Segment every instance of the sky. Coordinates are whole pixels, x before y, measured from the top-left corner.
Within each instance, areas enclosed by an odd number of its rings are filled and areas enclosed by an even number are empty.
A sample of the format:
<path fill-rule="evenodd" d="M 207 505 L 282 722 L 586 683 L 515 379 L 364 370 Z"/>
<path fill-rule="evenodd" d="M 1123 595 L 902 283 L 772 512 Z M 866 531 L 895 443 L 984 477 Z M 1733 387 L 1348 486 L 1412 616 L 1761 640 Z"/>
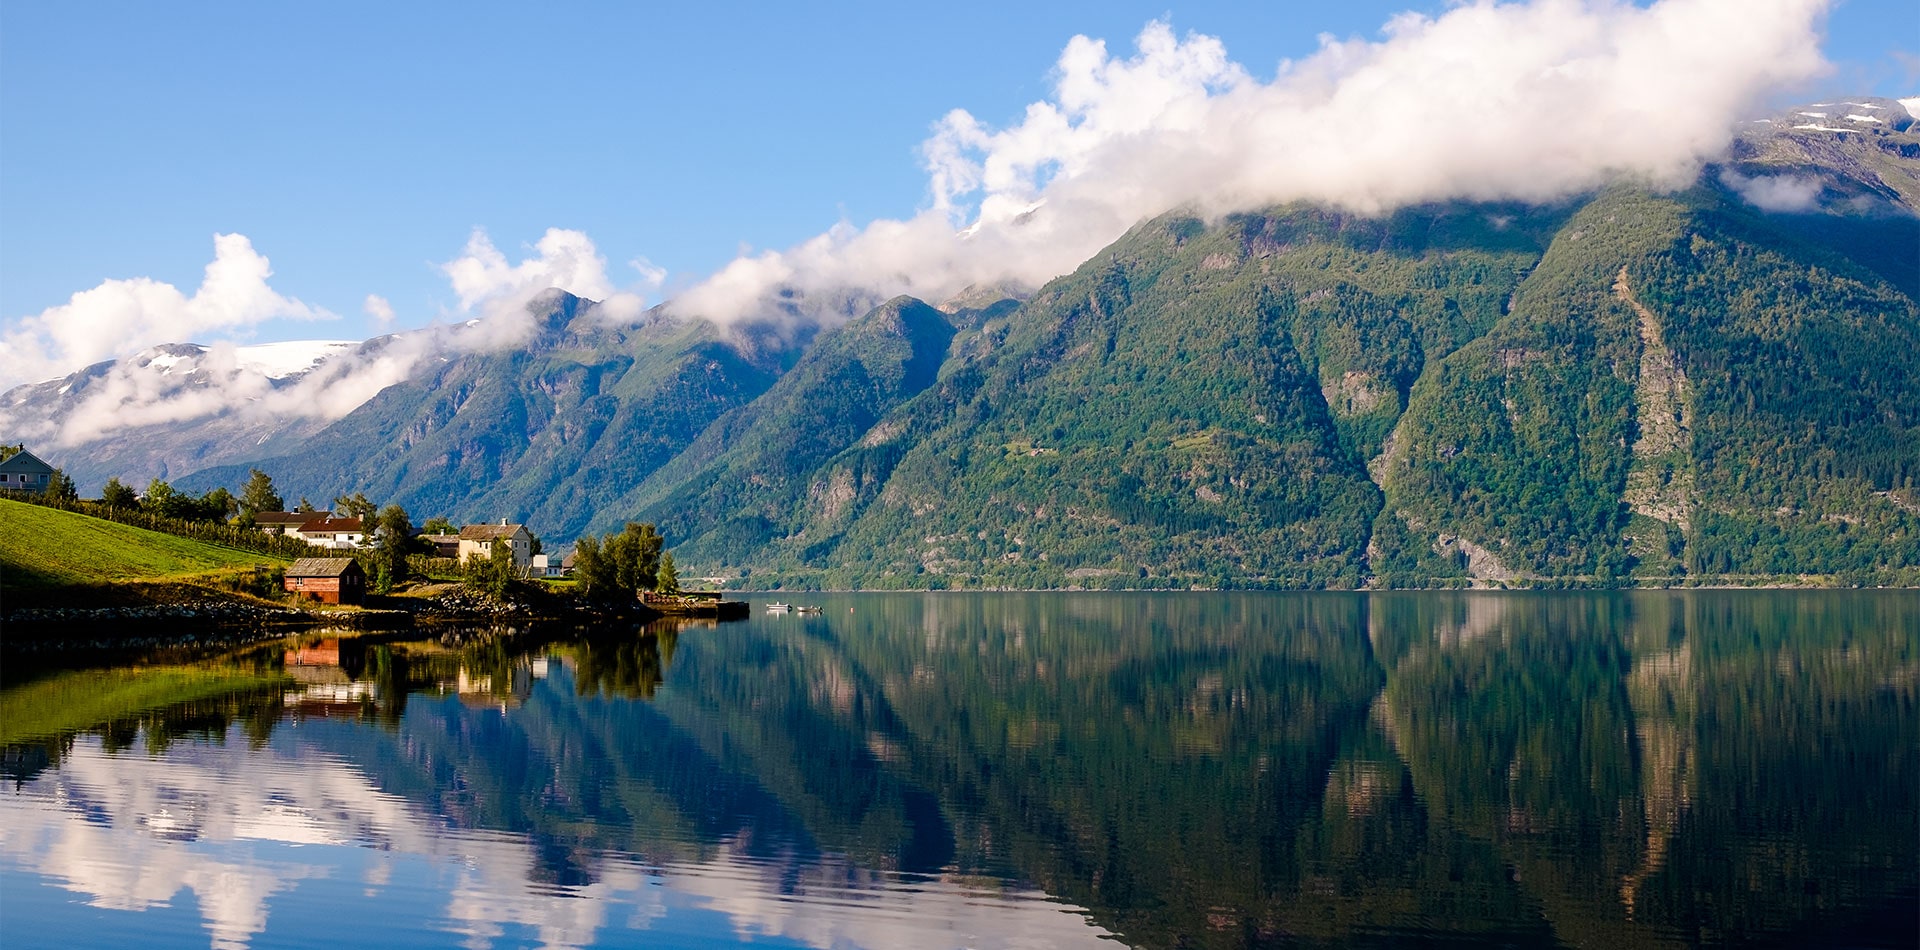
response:
<path fill-rule="evenodd" d="M 1238 188 L 1234 194 L 1331 199 L 1363 210 L 1446 194 L 1481 194 L 1453 179 L 1421 191 L 1325 183 L 1296 191 L 1216 156 L 1184 156 L 1115 146 L 1189 123 L 1210 135 L 1278 109 L 1296 120 L 1326 118 L 1330 107 L 1294 102 L 1320 83 L 1351 100 L 1359 95 L 1341 43 L 1417 46 L 1422 38 L 1387 25 L 1410 12 L 1455 27 L 1455 43 L 1513 31 L 1489 56 L 1578 18 L 1625 21 L 1606 0 L 1535 0 L 1478 33 L 1458 3 L 977 3 L 940 6 L 897 4 L 8 4 L 0 8 L 0 335 L 25 327 L 39 335 L 4 351 L 0 388 L 159 342 L 360 338 L 482 313 L 492 299 L 549 282 L 619 298 L 629 309 L 685 294 L 708 315 L 749 311 L 774 282 L 798 283 L 824 300 L 868 273 L 925 268 L 938 275 L 896 289 L 940 291 L 1012 266 L 956 262 L 952 236 L 926 221 L 1008 220 L 1046 201 L 1058 218 L 1089 208 L 1100 223 L 1046 238 L 1062 260 L 984 233 L 972 245 L 1028 262 L 1022 280 L 1109 239 L 1113 223 L 1173 200 L 1233 202 L 1231 195 L 1195 193 L 1167 164 L 1185 162 Z M 1720 111 L 1763 96 L 1776 104 L 1834 95 L 1912 96 L 1920 92 L 1920 16 L 1908 0 L 1769 0 L 1781 19 L 1808 17 L 1825 64 L 1799 59 L 1788 35 L 1748 36 L 1746 17 L 1667 17 L 1688 36 L 1700 73 L 1738 72 Z M 1703 145 L 1665 141 L 1645 172 L 1696 160 Z M 1129 201 L 1088 198 L 1140 179 L 1165 184 Z M 1161 95 L 1166 101 L 1135 128 L 1126 102 Z M 1667 0 L 1654 6 L 1731 8 L 1725 0 Z M 1428 60 L 1445 51 L 1440 27 L 1424 30 Z M 1074 76 L 1104 85 L 1075 106 Z M 1286 150 L 1285 139 L 1249 137 L 1242 147 Z M 1587 178 L 1537 183 L 1542 194 L 1581 186 Z M 1035 118 L 1034 105 L 1052 103 L 1069 123 Z M 1303 144 L 1293 161 L 1307 169 L 1323 157 Z M 1077 195 L 1061 181 L 1092 168 Z"/>

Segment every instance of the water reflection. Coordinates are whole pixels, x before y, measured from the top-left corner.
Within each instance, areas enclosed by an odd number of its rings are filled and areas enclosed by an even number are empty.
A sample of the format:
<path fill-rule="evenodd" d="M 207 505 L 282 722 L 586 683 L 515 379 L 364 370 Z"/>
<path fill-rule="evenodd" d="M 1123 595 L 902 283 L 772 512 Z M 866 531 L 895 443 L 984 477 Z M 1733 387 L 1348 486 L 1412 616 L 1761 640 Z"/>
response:
<path fill-rule="evenodd" d="M 1615 594 L 1611 595 L 854 595 L 820 598 L 825 612 L 689 629 L 526 631 L 477 643 L 321 637 L 207 661 L 37 675 L 0 693 L 10 793 L 0 800 L 0 849 L 9 933 L 45 939 L 59 927 L 110 927 L 33 896 L 57 887 L 106 912 L 149 911 L 146 944 L 253 946 L 317 918 L 381 944 L 589 946 L 668 940 L 836 947 L 1075 946 L 1115 934 L 1129 945 L 1217 947 L 1471 941 L 1523 946 L 1827 942 L 1908 947 L 1915 941 L 1920 599 L 1909 594 Z M 198 908 L 199 933 L 157 914 L 179 900 Z"/>

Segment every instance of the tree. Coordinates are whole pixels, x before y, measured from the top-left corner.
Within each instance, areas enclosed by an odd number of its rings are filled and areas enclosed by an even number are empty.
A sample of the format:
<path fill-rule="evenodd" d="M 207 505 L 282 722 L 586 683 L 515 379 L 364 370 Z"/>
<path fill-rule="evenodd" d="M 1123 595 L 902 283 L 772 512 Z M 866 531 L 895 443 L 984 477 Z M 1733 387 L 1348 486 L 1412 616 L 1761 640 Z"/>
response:
<path fill-rule="evenodd" d="M 343 495 L 336 498 L 333 503 L 334 511 L 343 517 L 359 519 L 363 525 L 374 523 L 378 512 L 378 506 L 367 498 L 363 493 L 357 492 L 351 495 Z"/>
<path fill-rule="evenodd" d="M 655 589 L 656 593 L 667 595 L 674 595 L 680 592 L 677 575 L 677 571 L 673 557 L 670 552 L 663 552 L 660 558 Z"/>
<path fill-rule="evenodd" d="M 189 516 L 195 506 L 191 497 L 177 491 L 166 481 L 157 477 L 152 479 L 140 501 L 140 506 L 143 510 L 165 517 L 182 517 Z"/>
<path fill-rule="evenodd" d="M 591 536 L 578 539 L 575 550 L 575 574 L 582 595 L 601 602 L 624 602 L 633 600 L 642 591 L 655 590 L 658 584 L 663 540 L 653 524 L 629 522 L 620 534 L 608 534 L 597 540 Z"/>
<path fill-rule="evenodd" d="M 620 535 L 603 540 L 603 549 L 614 563 L 617 584 L 622 590 L 635 595 L 640 591 L 652 590 L 655 586 L 663 540 L 652 523 L 628 522 Z"/>
<path fill-rule="evenodd" d="M 139 500 L 137 494 L 131 487 L 124 484 L 116 477 L 110 477 L 103 487 L 102 501 L 108 508 L 118 510 L 129 510 L 139 507 Z"/>
<path fill-rule="evenodd" d="M 515 566 L 512 548 L 503 537 L 493 543 L 488 564 L 487 591 L 497 598 L 502 597 L 507 593 L 515 574 Z"/>
<path fill-rule="evenodd" d="M 606 561 L 599 552 L 599 542 L 590 535 L 574 542 L 574 584 L 582 596 L 591 601 L 602 601 L 612 580 L 605 567 Z"/>
<path fill-rule="evenodd" d="M 249 479 L 243 488 L 239 504 L 242 511 L 251 514 L 267 511 L 283 511 L 284 501 L 275 490 L 272 479 L 268 474 L 258 469 L 251 469 Z"/>
<path fill-rule="evenodd" d="M 62 501 L 78 501 L 77 489 L 73 481 L 61 470 L 56 468 L 51 475 L 44 492 L 47 497 Z"/>
<path fill-rule="evenodd" d="M 292 510 L 296 513 L 312 514 L 317 513 L 317 509 L 304 495 L 297 506 Z"/>
<path fill-rule="evenodd" d="M 0 461 L 4 461 L 25 450 L 24 442 L 18 444 L 8 445 L 0 444 Z"/>
<path fill-rule="evenodd" d="M 435 516 L 419 528 L 420 532 L 424 534 L 438 534 L 443 535 L 456 534 L 457 530 L 448 519 L 443 516 Z"/>
<path fill-rule="evenodd" d="M 404 508 L 396 504 L 389 504 L 380 511 L 372 531 L 375 541 L 374 557 L 376 565 L 376 593 L 389 593 L 393 585 L 406 581 L 409 570 L 407 557 L 413 534 L 413 527 Z"/>
<path fill-rule="evenodd" d="M 515 574 L 514 560 L 511 547 L 502 539 L 492 543 L 490 556 L 484 557 L 477 553 L 469 555 L 463 566 L 464 584 L 471 589 L 484 591 L 496 598 L 503 597 L 510 588 Z"/>
<path fill-rule="evenodd" d="M 226 522 L 238 508 L 238 502 L 225 487 L 215 487 L 202 495 L 197 504 L 198 511 L 194 518 L 200 520 Z"/>
<path fill-rule="evenodd" d="M 610 560 L 602 553 L 599 541 L 590 535 L 577 540 L 574 555 L 574 574 L 580 594 L 590 600 L 609 601 L 617 599 L 618 595 L 616 581 Z"/>

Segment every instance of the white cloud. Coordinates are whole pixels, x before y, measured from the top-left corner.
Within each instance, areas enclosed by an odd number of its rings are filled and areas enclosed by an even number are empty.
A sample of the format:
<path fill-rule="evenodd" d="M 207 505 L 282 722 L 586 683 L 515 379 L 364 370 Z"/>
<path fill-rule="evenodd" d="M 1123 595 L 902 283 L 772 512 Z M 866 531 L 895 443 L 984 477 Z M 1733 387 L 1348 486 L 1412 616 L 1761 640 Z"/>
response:
<path fill-rule="evenodd" d="M 1367 214 L 1442 199 L 1549 201 L 1629 176 L 1667 187 L 1689 182 L 1728 145 L 1735 122 L 1768 95 L 1823 73 L 1818 31 L 1828 0 L 1662 0 L 1644 8 L 1612 0 L 1544 0 L 1500 4 L 1482 0 L 1431 17 L 1405 13 L 1388 22 L 1379 41 L 1322 39 L 1319 51 L 1263 82 L 1229 59 L 1221 41 L 1152 22 L 1138 37 L 1134 56 L 1117 58 L 1098 40 L 1075 36 L 1058 60 L 1053 95 L 1029 106 L 1019 122 L 997 130 L 961 109 L 942 117 L 924 148 L 931 207 L 911 219 L 838 227 L 795 248 L 741 257 L 672 303 L 672 310 L 726 320 L 794 311 L 828 321 L 865 302 L 903 292 L 935 299 L 978 282 L 1038 283 L 1071 269 L 1143 218 L 1186 205 L 1211 215 L 1305 199 Z"/>
<path fill-rule="evenodd" d="M 1755 176 L 1750 177 L 1727 169 L 1720 174 L 1721 181 L 1749 203 L 1763 210 L 1775 212 L 1802 212 L 1815 208 L 1823 186 L 1817 177 L 1789 175 Z"/>
<path fill-rule="evenodd" d="M 364 312 L 375 321 L 376 325 L 384 329 L 394 322 L 396 315 L 392 305 L 384 298 L 376 294 L 368 294 L 365 299 L 363 307 Z"/>
<path fill-rule="evenodd" d="M 266 263 L 241 235 L 222 236 L 206 283 L 191 300 L 167 285 L 145 280 L 112 281 L 38 317 L 6 337 L 7 370 L 36 379 L 14 367 L 37 358 L 39 378 L 70 370 L 82 360 L 123 357 L 101 377 L 89 381 L 81 398 L 50 415 L 42 405 L 0 410 L 0 429 L 53 447 L 70 448 L 131 428 L 223 418 L 250 425 L 287 425 L 303 420 L 331 421 L 354 410 L 385 388 L 406 379 L 427 360 L 457 353 L 500 349 L 524 343 L 534 324 L 527 305 L 554 286 L 587 298 L 608 300 L 602 318 L 631 321 L 644 311 L 644 299 L 613 289 L 594 243 L 580 232 L 551 228 L 521 262 L 510 262 L 480 230 L 472 234 L 461 257 L 440 266 L 460 300 L 459 310 L 441 314 L 437 324 L 385 338 L 376 345 L 338 349 L 301 378 L 279 383 L 259 366 L 237 360 L 232 342 L 218 339 L 203 353 L 190 357 L 128 358 L 154 344 L 183 342 L 202 332 L 227 330 L 285 316 L 312 316 L 324 313 L 275 295 L 265 287 Z M 113 330 L 123 345 L 82 352 L 53 333 L 72 334 L 76 320 L 89 329 L 87 339 Z M 392 305 L 380 295 L 367 295 L 362 308 L 383 326 L 396 319 Z M 122 300 L 130 295 L 161 301 L 130 309 Z"/>
<path fill-rule="evenodd" d="M 524 344 L 534 325 L 528 306 L 537 296 L 556 288 L 585 299 L 604 301 L 619 294 L 607 275 L 606 262 L 590 238 L 581 231 L 550 228 L 532 249 L 538 254 L 511 265 L 483 230 L 474 230 L 462 256 L 440 266 L 460 300 L 461 313 L 474 315 L 479 321 L 458 337 L 460 348 L 471 351 L 506 349 Z M 642 310 L 623 297 L 611 311 L 636 317 Z"/>
<path fill-rule="evenodd" d="M 637 257 L 629 261 L 629 266 L 639 273 L 641 277 L 641 285 L 648 291 L 657 291 L 665 282 L 668 272 L 665 268 L 656 265 L 645 257 Z"/>
<path fill-rule="evenodd" d="M 152 344 L 188 341 L 214 330 L 231 335 L 274 319 L 329 320 L 334 315 L 273 291 L 266 282 L 272 273 L 268 259 L 257 252 L 244 234 L 219 234 L 214 236 L 215 258 L 207 265 L 201 287 L 190 297 L 171 284 L 146 278 L 109 280 L 73 295 L 67 303 L 21 319 L 0 337 L 0 387 L 57 376 L 83 365 L 135 352 Z"/>
<path fill-rule="evenodd" d="M 580 231 L 549 228 L 535 246 L 538 255 L 511 266 L 482 229 L 473 231 L 463 256 L 441 266 L 464 308 L 471 311 L 488 303 L 509 298 L 526 298 L 550 288 L 558 288 L 578 296 L 600 301 L 614 292 L 606 273 L 606 263 L 590 239 Z"/>

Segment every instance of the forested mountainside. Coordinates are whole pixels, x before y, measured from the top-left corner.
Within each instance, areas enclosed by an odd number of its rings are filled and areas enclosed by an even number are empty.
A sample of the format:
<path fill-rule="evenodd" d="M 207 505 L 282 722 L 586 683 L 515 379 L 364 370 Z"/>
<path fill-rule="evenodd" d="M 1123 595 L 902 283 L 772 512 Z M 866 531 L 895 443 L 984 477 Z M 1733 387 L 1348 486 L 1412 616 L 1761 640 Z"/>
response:
<path fill-rule="evenodd" d="M 1911 486 L 1920 462 L 1920 388 L 1914 295 L 1847 256 L 1845 242 L 1811 243 L 1715 186 L 1667 197 L 1622 187 L 1565 210 L 1452 206 L 1368 219 L 1297 208 L 1232 218 L 1212 228 L 1178 214 L 1149 223 L 1009 314 L 959 336 L 936 384 L 899 407 L 821 467 L 784 513 L 743 504 L 757 471 L 702 476 L 705 521 L 667 505 L 641 506 L 706 569 L 776 570 L 784 582 L 873 586 L 1414 585 L 1495 580 L 1869 573 L 1920 566 L 1920 525 Z M 1868 243 L 1897 222 L 1867 220 L 1859 237 Z"/>
<path fill-rule="evenodd" d="M 1358 584 L 1378 492 L 1363 467 L 1424 365 L 1484 331 L 1537 253 L 1536 238 L 1520 220 L 1496 229 L 1482 209 L 1406 213 L 1384 221 L 1305 210 L 1233 219 L 1214 229 L 1183 215 L 1151 222 L 1008 314 L 959 337 L 939 383 L 887 417 L 822 469 L 804 501 L 764 530 L 770 555 L 789 571 L 823 563 L 861 578 L 978 576 L 984 583 L 1049 586 L 1105 579 L 1191 583 Z"/>
<path fill-rule="evenodd" d="M 637 327 L 608 327 L 589 304 L 560 294 L 543 300 L 534 342 L 513 352 L 459 356 L 379 396 L 289 454 L 261 461 L 294 497 L 356 490 L 424 512 L 527 521 L 557 544 L 634 519 L 658 523 L 690 572 L 759 584 L 903 587 L 1429 586 L 1474 583 L 1687 583 L 1804 576 L 1855 582 L 1920 583 L 1920 140 L 1909 118 L 1840 131 L 1783 117 L 1744 131 L 1733 160 L 1678 193 L 1624 184 L 1551 207 L 1450 202 L 1375 217 L 1296 205 L 1209 221 L 1178 211 L 1141 224 L 1085 264 L 1022 300 L 982 291 L 938 309 L 905 297 L 812 338 L 653 317 Z M 231 466 L 190 478 L 190 485 L 237 484 L 245 469 Z"/>

